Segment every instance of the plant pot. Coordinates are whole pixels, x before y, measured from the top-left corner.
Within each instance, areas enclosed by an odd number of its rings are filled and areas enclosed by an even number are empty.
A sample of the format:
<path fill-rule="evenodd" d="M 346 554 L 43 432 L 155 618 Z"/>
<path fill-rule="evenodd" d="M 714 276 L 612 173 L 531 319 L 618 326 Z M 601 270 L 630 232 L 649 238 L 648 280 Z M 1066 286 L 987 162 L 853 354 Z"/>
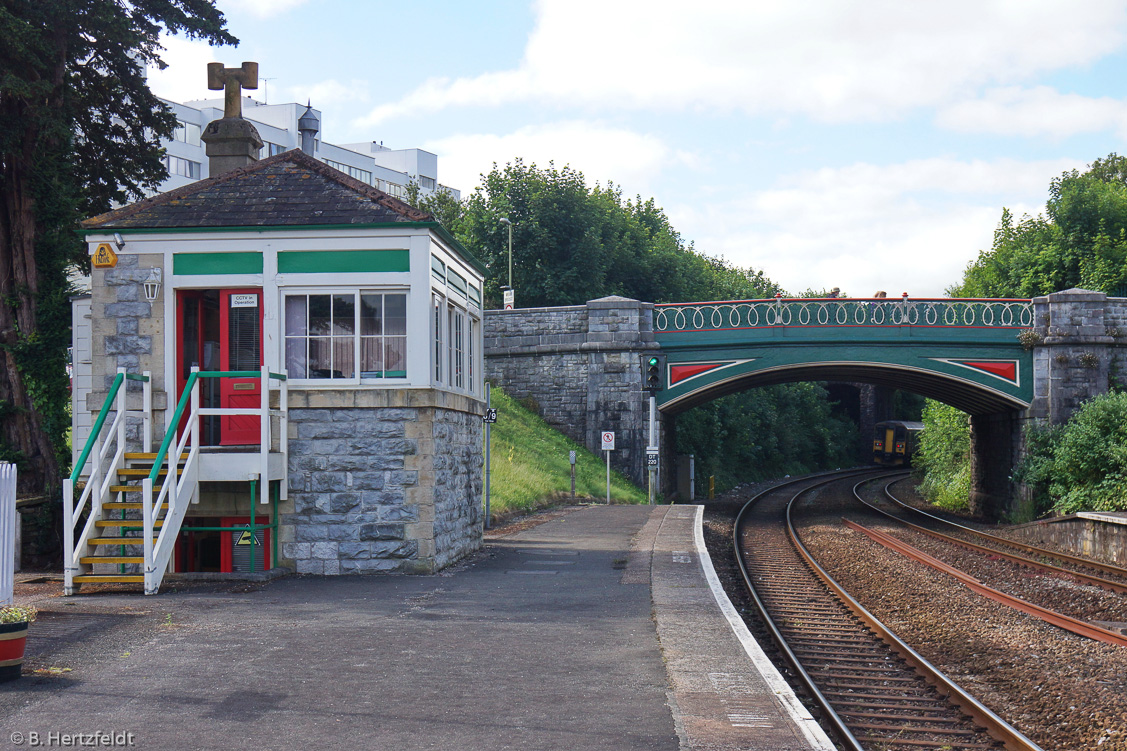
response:
<path fill-rule="evenodd" d="M 12 680 L 20 677 L 23 663 L 28 629 L 28 621 L 21 622 L 0 624 L 0 682 Z"/>

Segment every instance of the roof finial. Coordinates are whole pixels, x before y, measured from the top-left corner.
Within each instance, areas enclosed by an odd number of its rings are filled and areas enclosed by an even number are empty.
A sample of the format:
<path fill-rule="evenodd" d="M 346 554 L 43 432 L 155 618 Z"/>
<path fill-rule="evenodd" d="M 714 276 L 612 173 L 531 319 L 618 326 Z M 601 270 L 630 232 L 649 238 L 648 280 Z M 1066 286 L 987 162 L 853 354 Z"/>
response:
<path fill-rule="evenodd" d="M 225 95 L 224 118 L 238 118 L 242 116 L 241 101 L 240 97 L 242 88 L 251 89 L 258 89 L 258 62 L 243 62 L 241 68 L 225 68 L 222 63 L 208 63 L 207 67 L 208 75 L 208 89 L 213 90 L 224 90 Z"/>

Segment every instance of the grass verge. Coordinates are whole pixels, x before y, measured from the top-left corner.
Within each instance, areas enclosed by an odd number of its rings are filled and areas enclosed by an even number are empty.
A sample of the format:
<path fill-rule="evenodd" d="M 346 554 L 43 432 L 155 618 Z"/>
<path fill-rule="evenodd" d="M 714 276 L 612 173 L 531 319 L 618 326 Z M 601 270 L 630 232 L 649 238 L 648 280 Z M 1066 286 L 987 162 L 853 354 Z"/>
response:
<path fill-rule="evenodd" d="M 492 406 L 498 409 L 498 421 L 492 427 L 491 486 L 491 514 L 495 520 L 516 513 L 531 511 L 570 498 L 570 476 L 569 451 L 577 452 L 576 479 L 576 501 L 606 500 L 606 470 L 604 457 L 597 456 L 551 427 L 538 415 L 519 404 L 497 387 L 491 390 Z M 610 495 L 613 503 L 641 503 L 646 501 L 646 494 L 612 468 Z"/>

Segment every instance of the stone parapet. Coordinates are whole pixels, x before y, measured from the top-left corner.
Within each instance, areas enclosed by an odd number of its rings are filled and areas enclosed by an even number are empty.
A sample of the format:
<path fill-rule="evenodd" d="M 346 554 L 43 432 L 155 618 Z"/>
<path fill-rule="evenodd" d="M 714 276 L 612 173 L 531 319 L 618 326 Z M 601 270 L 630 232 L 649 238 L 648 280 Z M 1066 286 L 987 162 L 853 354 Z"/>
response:
<path fill-rule="evenodd" d="M 1119 334 L 1116 323 L 1127 317 L 1127 312 L 1119 300 L 1111 300 L 1102 292 L 1074 289 L 1034 298 L 1034 320 L 1037 343 L 1034 349 L 1034 398 L 1029 411 L 1030 417 L 1056 424 L 1065 423 L 1083 402 L 1108 390 L 1113 368 L 1124 358 L 1120 343 L 1127 343 Z"/>

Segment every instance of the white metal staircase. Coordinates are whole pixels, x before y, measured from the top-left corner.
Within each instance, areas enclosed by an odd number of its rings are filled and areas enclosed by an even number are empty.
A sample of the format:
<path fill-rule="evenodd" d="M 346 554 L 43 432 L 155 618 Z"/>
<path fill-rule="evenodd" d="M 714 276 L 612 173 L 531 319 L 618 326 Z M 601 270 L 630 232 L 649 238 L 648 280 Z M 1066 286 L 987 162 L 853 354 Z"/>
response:
<path fill-rule="evenodd" d="M 280 480 L 281 499 L 287 496 L 288 447 L 287 443 L 288 393 L 285 374 L 273 374 L 264 366 L 260 372 L 200 372 L 194 367 L 157 451 L 152 451 L 152 403 L 150 374 L 134 375 L 119 369 L 88 441 L 63 489 L 65 594 L 74 594 L 82 583 L 141 583 L 146 594 L 156 594 L 169 567 L 177 538 L 190 504 L 198 501 L 200 480 L 258 480 L 266 487 L 271 480 Z M 259 447 L 256 451 L 222 455 L 223 462 L 206 471 L 208 455 L 200 444 L 200 416 L 259 416 L 261 427 Z M 261 377 L 261 404 L 254 408 L 200 408 L 199 380 L 225 377 Z M 126 451 L 126 383 L 130 380 L 142 381 L 142 452 Z M 279 409 L 269 409 L 271 381 L 279 383 Z M 87 480 L 76 503 L 74 493 L 81 476 Z M 238 466 L 240 474 L 229 475 L 225 468 Z M 279 421 L 276 434 L 271 429 L 273 416 Z M 107 429 L 105 424 L 111 411 L 115 414 Z M 278 450 L 270 451 L 276 435 Z M 116 573 L 104 571 L 115 566 L 120 567 Z"/>

